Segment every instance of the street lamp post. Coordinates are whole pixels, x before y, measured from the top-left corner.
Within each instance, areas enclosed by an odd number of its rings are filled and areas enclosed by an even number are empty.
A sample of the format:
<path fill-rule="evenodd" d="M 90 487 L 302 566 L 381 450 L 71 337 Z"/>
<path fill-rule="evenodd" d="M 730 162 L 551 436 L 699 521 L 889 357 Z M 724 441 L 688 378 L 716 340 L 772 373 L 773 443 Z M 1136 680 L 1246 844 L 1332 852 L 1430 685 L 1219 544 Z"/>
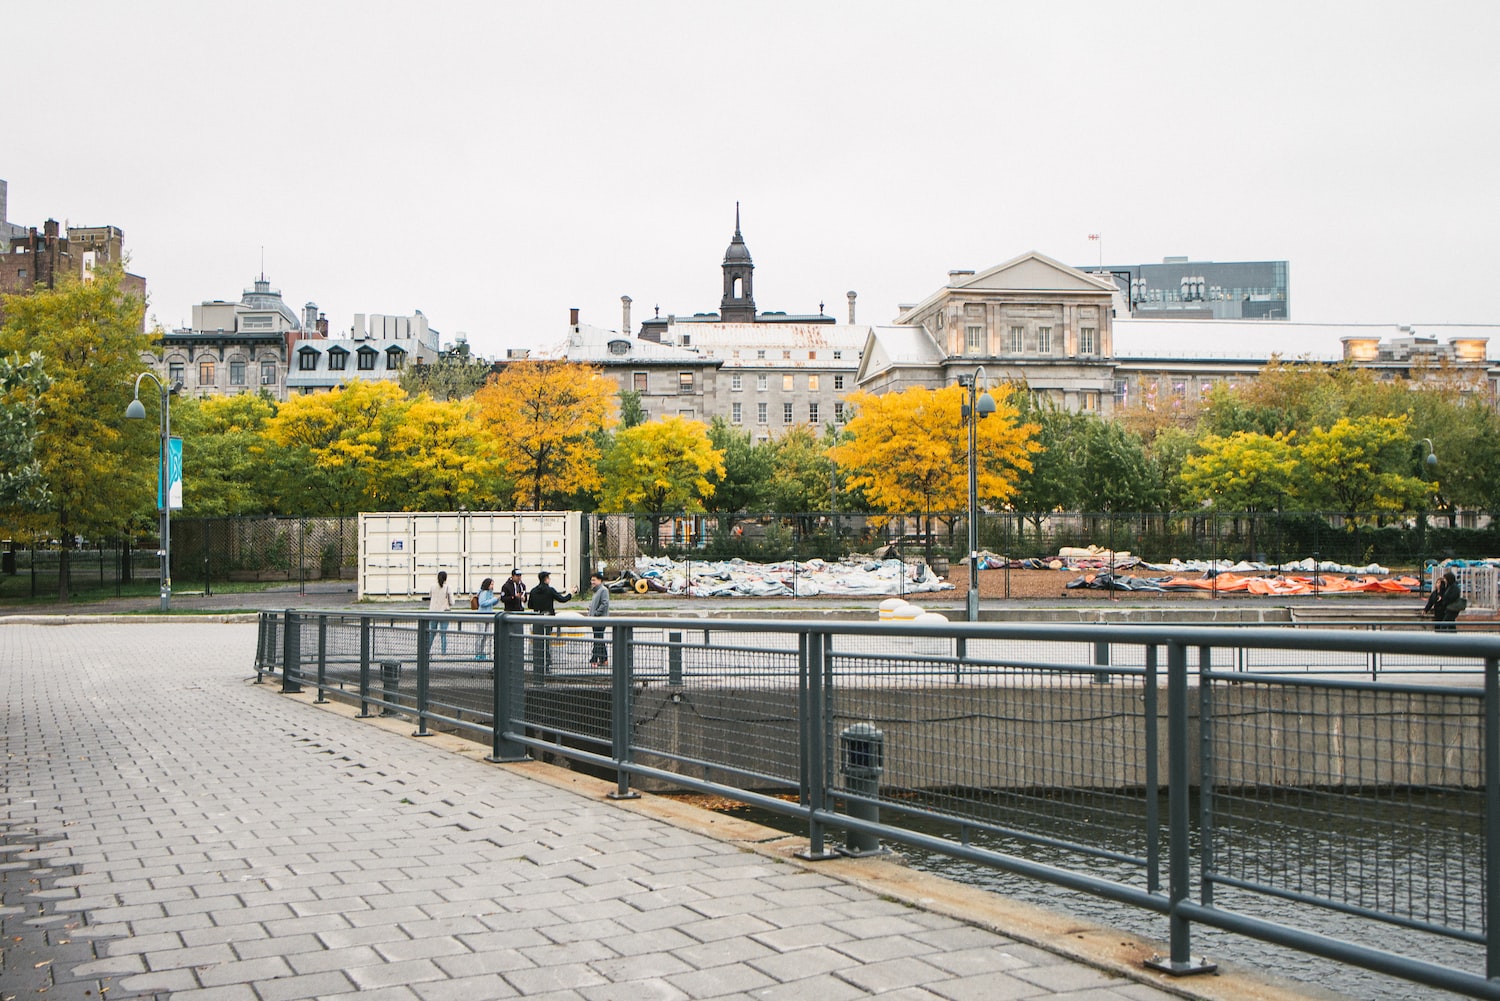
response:
<path fill-rule="evenodd" d="M 159 554 L 161 562 L 160 579 L 161 611 L 170 611 L 171 586 L 170 571 L 170 427 L 169 400 L 172 389 L 151 372 L 142 372 L 135 379 L 134 398 L 127 408 L 125 415 L 127 419 L 145 419 L 146 411 L 139 398 L 141 379 L 149 378 L 157 385 L 160 397 L 160 432 L 158 466 L 158 498 L 161 548 Z"/>
<path fill-rule="evenodd" d="M 995 400 L 987 390 L 979 395 L 979 381 L 986 375 L 983 366 L 978 366 L 968 382 L 969 398 L 962 406 L 962 417 L 967 424 L 968 436 L 967 464 L 968 468 L 968 509 L 969 581 L 966 606 L 967 621 L 974 622 L 979 620 L 978 541 L 977 449 L 977 421 L 997 411 Z"/>
<path fill-rule="evenodd" d="M 1425 555 L 1428 514 L 1427 498 L 1425 494 L 1425 485 L 1428 481 L 1428 470 L 1436 471 L 1438 461 L 1431 438 L 1423 438 L 1420 443 L 1426 454 L 1419 469 L 1424 485 L 1423 503 L 1419 513 L 1420 521 L 1418 526 L 1419 542 L 1419 594 L 1427 593 L 1428 583 Z"/>

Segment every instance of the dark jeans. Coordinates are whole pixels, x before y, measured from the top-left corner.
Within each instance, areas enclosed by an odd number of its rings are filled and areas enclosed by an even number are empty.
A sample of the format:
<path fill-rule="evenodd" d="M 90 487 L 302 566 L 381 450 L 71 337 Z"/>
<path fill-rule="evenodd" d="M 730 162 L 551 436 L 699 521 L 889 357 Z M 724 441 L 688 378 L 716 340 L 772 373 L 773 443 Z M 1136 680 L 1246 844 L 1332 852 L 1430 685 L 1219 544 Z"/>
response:
<path fill-rule="evenodd" d="M 608 648 L 604 640 L 605 626 L 593 626 L 594 643 L 591 654 L 591 662 L 603 665 L 608 663 Z"/>

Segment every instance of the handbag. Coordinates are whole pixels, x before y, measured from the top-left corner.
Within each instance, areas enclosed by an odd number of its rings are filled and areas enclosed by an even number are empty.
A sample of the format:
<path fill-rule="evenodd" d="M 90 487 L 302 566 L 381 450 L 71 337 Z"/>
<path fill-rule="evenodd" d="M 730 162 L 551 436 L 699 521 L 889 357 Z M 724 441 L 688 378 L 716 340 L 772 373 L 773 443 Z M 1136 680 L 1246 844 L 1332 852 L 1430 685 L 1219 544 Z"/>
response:
<path fill-rule="evenodd" d="M 477 595 L 472 595 L 470 601 L 469 606 L 471 610 L 479 610 L 479 599 Z"/>

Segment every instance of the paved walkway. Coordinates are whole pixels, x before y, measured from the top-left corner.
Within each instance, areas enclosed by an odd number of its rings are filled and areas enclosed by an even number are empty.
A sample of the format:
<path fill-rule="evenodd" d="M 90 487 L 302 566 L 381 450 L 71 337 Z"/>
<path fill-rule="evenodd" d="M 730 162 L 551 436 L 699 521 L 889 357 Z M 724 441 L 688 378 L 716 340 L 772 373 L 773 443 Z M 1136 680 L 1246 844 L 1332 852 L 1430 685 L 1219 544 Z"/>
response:
<path fill-rule="evenodd" d="M 121 622 L 68 625 L 0 623 L 0 689 L 5 753 L 0 760 L 0 997 L 72 1001 L 168 996 L 183 1001 L 285 1001 L 298 998 L 455 999 L 829 1001 L 877 996 L 895 1001 L 1062 998 L 1072 1001 L 1158 1001 L 1180 986 L 1213 997 L 1286 997 L 1226 976 L 1152 985 L 1125 977 L 1135 959 L 1090 965 L 1023 942 L 991 916 L 974 923 L 896 899 L 859 877 L 861 861 L 814 869 L 715 836 L 666 821 L 644 806 L 607 802 L 584 779 L 565 789 L 544 765 L 496 766 L 400 727 L 383 726 L 251 684 L 255 626 L 242 624 Z M 1069 948 L 1086 933 L 1070 920 L 1029 935 Z"/>

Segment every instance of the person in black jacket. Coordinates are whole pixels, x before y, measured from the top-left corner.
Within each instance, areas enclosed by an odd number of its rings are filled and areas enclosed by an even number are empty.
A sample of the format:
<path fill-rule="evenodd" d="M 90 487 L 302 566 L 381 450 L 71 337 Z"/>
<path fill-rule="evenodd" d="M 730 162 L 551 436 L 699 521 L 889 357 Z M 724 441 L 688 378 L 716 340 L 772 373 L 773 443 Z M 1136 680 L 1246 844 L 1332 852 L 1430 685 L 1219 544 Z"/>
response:
<path fill-rule="evenodd" d="M 530 590 L 527 600 L 528 609 L 536 613 L 550 616 L 555 615 L 555 603 L 571 601 L 572 595 L 559 592 L 550 583 L 550 573 L 546 571 L 538 572 L 538 583 Z M 550 665 L 550 643 L 547 638 L 552 632 L 552 626 L 539 624 L 533 627 L 533 635 L 541 638 L 533 643 L 533 661 L 544 670 Z"/>
<path fill-rule="evenodd" d="M 1461 590 L 1454 574 L 1451 570 L 1445 572 L 1424 607 L 1424 614 L 1431 614 L 1436 624 L 1435 631 L 1453 632 L 1457 627 L 1453 625 L 1466 602 L 1462 600 Z"/>

